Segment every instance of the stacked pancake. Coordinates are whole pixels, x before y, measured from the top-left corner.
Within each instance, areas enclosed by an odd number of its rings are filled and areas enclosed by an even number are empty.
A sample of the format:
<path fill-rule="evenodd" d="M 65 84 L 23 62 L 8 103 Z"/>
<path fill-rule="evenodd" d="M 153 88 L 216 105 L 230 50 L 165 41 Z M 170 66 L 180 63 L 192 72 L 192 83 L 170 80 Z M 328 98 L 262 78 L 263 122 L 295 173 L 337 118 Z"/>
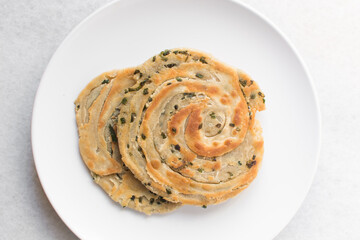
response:
<path fill-rule="evenodd" d="M 237 194 L 247 187 L 256 176 L 263 156 L 263 144 L 262 131 L 259 123 L 255 118 L 255 112 L 265 110 L 265 97 L 255 82 L 243 72 L 218 61 L 211 56 L 202 52 L 188 49 L 171 49 L 154 56 L 138 67 L 107 72 L 102 74 L 90 82 L 75 101 L 76 119 L 78 127 L 80 152 L 83 160 L 91 172 L 95 182 L 101 186 L 113 200 L 125 206 L 147 214 L 169 212 L 185 204 L 204 206 L 219 203 Z"/>

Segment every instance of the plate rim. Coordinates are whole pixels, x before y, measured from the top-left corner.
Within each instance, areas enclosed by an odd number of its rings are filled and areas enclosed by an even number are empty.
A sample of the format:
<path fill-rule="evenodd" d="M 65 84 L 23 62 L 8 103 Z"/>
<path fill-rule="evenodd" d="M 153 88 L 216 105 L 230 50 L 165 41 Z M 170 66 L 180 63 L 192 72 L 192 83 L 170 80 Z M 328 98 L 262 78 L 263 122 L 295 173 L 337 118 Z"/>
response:
<path fill-rule="evenodd" d="M 317 138 L 317 149 L 316 156 L 314 160 L 314 165 L 308 185 L 306 187 L 305 193 L 302 197 L 297 206 L 293 209 L 293 213 L 290 216 L 274 234 L 270 239 L 274 239 L 279 234 L 280 234 L 296 215 L 306 198 L 313 183 L 315 175 L 317 171 L 320 155 L 322 143 L 322 120 L 318 94 L 313 79 L 305 62 L 292 42 L 277 25 L 276 25 L 267 17 L 257 10 L 248 4 L 243 2 L 240 0 L 226 0 L 226 1 L 235 3 L 252 13 L 269 25 L 285 42 L 293 52 L 303 69 L 309 83 L 314 100 L 316 112 Z M 77 31 L 79 29 L 96 15 L 107 8 L 119 2 L 124 2 L 129 1 L 133 3 L 136 2 L 133 0 L 114 0 L 101 6 L 95 10 L 77 24 L 65 37 L 58 46 L 52 55 L 41 77 L 35 96 L 33 104 L 31 123 L 31 144 L 32 152 L 35 168 L 37 174 L 42 188 L 52 207 L 61 220 L 72 233 L 80 239 L 84 238 L 80 233 L 76 231 L 74 227 L 67 223 L 62 215 L 60 210 L 54 205 L 52 197 L 49 195 L 44 183 L 45 181 L 38 169 L 39 162 L 36 159 L 37 151 L 34 142 L 35 137 L 34 124 L 36 117 L 36 109 L 39 104 L 39 94 L 42 90 L 44 80 L 47 75 L 49 67 L 53 64 L 54 59 L 57 54 L 69 40 Z"/>

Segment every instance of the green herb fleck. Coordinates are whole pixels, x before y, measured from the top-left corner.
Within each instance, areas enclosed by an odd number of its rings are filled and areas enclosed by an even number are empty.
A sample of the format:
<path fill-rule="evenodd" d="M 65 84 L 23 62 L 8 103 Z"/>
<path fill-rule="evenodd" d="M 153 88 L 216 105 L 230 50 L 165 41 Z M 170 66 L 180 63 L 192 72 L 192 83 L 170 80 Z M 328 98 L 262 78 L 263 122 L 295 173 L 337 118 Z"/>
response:
<path fill-rule="evenodd" d="M 145 84 L 146 82 L 150 82 L 149 79 L 147 79 L 145 80 L 141 82 L 140 82 L 139 86 L 138 86 L 135 88 L 128 88 L 128 90 L 129 92 L 136 91 L 140 90 Z"/>
<path fill-rule="evenodd" d="M 177 145 L 175 145 L 175 148 L 174 146 L 175 150 L 180 151 L 180 147 L 177 143 Z"/>
<path fill-rule="evenodd" d="M 152 102 L 153 99 L 150 97 L 148 98 L 148 102 Z"/>
<path fill-rule="evenodd" d="M 262 92 L 258 92 L 258 95 L 264 98 L 265 96 Z"/>
<path fill-rule="evenodd" d="M 204 170 L 205 169 L 201 168 L 196 169 L 201 173 L 204 171 Z"/>
<path fill-rule="evenodd" d="M 246 165 L 249 169 L 253 166 L 256 165 L 256 159 L 255 161 L 256 155 L 253 155 L 251 160 L 248 160 L 246 164 Z"/>
<path fill-rule="evenodd" d="M 229 126 L 231 127 L 235 127 L 235 124 L 234 123 L 230 123 Z"/>
<path fill-rule="evenodd" d="M 152 205 L 154 203 L 155 199 L 153 198 L 150 199 L 150 204 Z"/>
<path fill-rule="evenodd" d="M 101 84 L 108 84 L 110 82 L 109 79 L 104 79 L 106 80 L 103 80 Z"/>
<path fill-rule="evenodd" d="M 230 176 L 231 178 L 233 175 L 233 173 L 229 172 L 227 172 Z"/>
<path fill-rule="evenodd" d="M 170 52 L 171 51 L 167 49 L 163 51 L 162 50 L 161 55 L 165 56 L 169 54 Z"/>
<path fill-rule="evenodd" d="M 215 119 L 216 117 L 215 113 L 213 112 L 212 112 L 209 114 L 212 119 Z"/>
<path fill-rule="evenodd" d="M 176 77 L 176 79 L 178 82 L 182 82 L 182 79 L 180 77 Z"/>
<path fill-rule="evenodd" d="M 166 189 L 167 194 L 171 194 L 172 193 L 170 189 Z"/>
<path fill-rule="evenodd" d="M 236 131 L 240 132 L 238 131 L 242 130 L 238 127 L 236 129 Z"/>
<path fill-rule="evenodd" d="M 204 64 L 208 64 L 205 59 L 206 58 L 202 56 L 200 59 L 200 63 L 201 62 Z"/>
<path fill-rule="evenodd" d="M 199 130 L 202 128 L 203 124 L 201 123 L 198 127 Z"/>
<path fill-rule="evenodd" d="M 142 197 L 139 197 L 139 203 L 142 203 Z"/>
<path fill-rule="evenodd" d="M 142 78 L 143 74 L 144 73 L 139 72 L 141 71 L 137 69 L 134 71 L 134 75 L 139 74 L 139 78 Z"/>
<path fill-rule="evenodd" d="M 203 74 L 197 73 L 195 76 L 199 78 L 203 78 L 205 76 L 201 75 Z"/>
<path fill-rule="evenodd" d="M 174 105 L 174 109 L 177 110 L 178 110 L 178 105 Z"/>
<path fill-rule="evenodd" d="M 125 124 L 126 122 L 125 118 L 121 117 L 123 118 L 120 118 L 121 124 Z"/>
<path fill-rule="evenodd" d="M 131 200 L 134 201 L 135 200 L 135 196 L 133 195 L 132 194 Z"/>
<path fill-rule="evenodd" d="M 115 130 L 114 130 L 113 126 L 109 125 L 109 129 L 112 141 L 113 142 L 117 143 L 116 142 L 118 141 Z"/>
<path fill-rule="evenodd" d="M 239 80 L 240 84 L 244 87 L 246 86 L 247 82 L 247 80 Z"/>
<path fill-rule="evenodd" d="M 163 132 L 162 131 L 161 135 L 164 140 L 166 138 L 166 134 Z"/>
<path fill-rule="evenodd" d="M 263 98 L 263 102 L 265 105 L 265 98 Z"/>
<path fill-rule="evenodd" d="M 238 161 L 239 166 L 243 165 L 242 164 L 241 161 Z"/>
<path fill-rule="evenodd" d="M 255 99 L 256 95 L 255 94 L 251 94 L 250 97 L 250 99 Z"/>
<path fill-rule="evenodd" d="M 171 63 L 163 66 L 167 68 L 171 68 L 178 65 L 174 63 Z"/>
<path fill-rule="evenodd" d="M 192 162 L 188 162 L 190 163 L 188 164 L 192 166 L 194 164 Z"/>
<path fill-rule="evenodd" d="M 182 51 L 179 51 L 179 54 L 188 55 L 188 51 L 186 50 Z"/>
<path fill-rule="evenodd" d="M 208 207 L 205 205 L 203 205 L 202 208 L 206 209 Z"/>
<path fill-rule="evenodd" d="M 147 95 L 149 92 L 148 93 L 148 88 L 145 88 L 143 91 L 143 95 Z"/>
<path fill-rule="evenodd" d="M 177 130 L 175 129 L 177 128 L 172 128 L 172 132 L 175 134 Z"/>
<path fill-rule="evenodd" d="M 127 102 L 128 101 L 126 97 L 124 97 L 121 102 L 124 106 Z"/>
<path fill-rule="evenodd" d="M 220 128 L 221 126 L 221 124 L 219 123 L 215 125 L 217 126 L 215 127 Z"/>
<path fill-rule="evenodd" d="M 153 56 L 152 61 L 153 62 L 157 61 L 156 60 L 156 56 Z"/>
<path fill-rule="evenodd" d="M 256 161 L 254 160 L 250 160 L 248 161 L 247 161 L 246 165 L 249 169 L 253 166 L 256 165 Z"/>
<path fill-rule="evenodd" d="M 142 139 L 145 140 L 146 139 L 146 135 L 142 134 L 141 135 Z"/>

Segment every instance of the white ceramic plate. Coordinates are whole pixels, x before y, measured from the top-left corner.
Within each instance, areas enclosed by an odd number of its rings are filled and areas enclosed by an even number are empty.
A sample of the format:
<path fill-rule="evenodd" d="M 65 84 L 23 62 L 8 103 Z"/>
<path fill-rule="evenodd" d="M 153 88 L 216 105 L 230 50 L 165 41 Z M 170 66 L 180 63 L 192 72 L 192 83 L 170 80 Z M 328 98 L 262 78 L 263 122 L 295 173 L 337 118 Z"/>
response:
<path fill-rule="evenodd" d="M 56 51 L 44 74 L 37 94 L 33 112 L 32 131 L 32 147 L 37 170 L 43 187 L 51 203 L 61 218 L 76 235 L 83 239 L 141 239 L 185 239 L 189 237 L 200 239 L 257 239 L 271 239 L 277 235 L 297 211 L 311 184 L 316 167 L 319 148 L 320 130 L 319 111 L 311 79 L 298 55 L 280 32 L 271 24 L 257 13 L 238 2 L 215 0 L 150 0 L 123 0 L 109 4 L 94 13 L 73 30 Z M 78 140 L 73 103 L 79 93 L 92 78 L 107 70 L 135 66 L 162 50 L 175 47 L 190 47 L 210 53 L 222 61 L 245 70 L 258 82 L 266 96 L 267 110 L 259 114 L 264 131 L 265 151 L 262 167 L 257 177 L 250 187 L 234 198 L 224 203 L 204 209 L 192 206 L 186 206 L 170 214 L 148 217 L 117 205 L 94 183 L 80 157 L 78 149 Z"/>

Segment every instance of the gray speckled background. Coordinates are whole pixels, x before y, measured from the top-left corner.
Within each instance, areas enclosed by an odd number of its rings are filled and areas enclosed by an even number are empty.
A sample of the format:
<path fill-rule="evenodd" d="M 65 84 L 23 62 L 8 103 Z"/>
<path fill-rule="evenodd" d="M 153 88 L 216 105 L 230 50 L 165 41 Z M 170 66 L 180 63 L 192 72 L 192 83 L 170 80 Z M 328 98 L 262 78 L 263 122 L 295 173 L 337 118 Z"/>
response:
<path fill-rule="evenodd" d="M 292 239 L 297 240 L 324 239 L 328 240 L 347 239 L 360 239 L 360 156 L 359 152 L 360 142 L 360 0 L 296 0 L 292 1 L 280 0 L 243 0 L 272 20 L 293 42 L 306 62 L 314 79 L 321 105 L 323 130 L 321 155 L 318 169 L 312 187 L 301 208 L 286 228 L 277 236 L 276 240 Z M 40 185 L 33 162 L 30 138 L 30 124 L 34 97 L 42 74 L 52 54 L 71 29 L 94 10 L 110 0 L 88 0 L 84 1 L 58 0 L 14 1 L 0 0 L 0 162 L 0 239 L 77 239 L 59 218 L 51 206 Z"/>

